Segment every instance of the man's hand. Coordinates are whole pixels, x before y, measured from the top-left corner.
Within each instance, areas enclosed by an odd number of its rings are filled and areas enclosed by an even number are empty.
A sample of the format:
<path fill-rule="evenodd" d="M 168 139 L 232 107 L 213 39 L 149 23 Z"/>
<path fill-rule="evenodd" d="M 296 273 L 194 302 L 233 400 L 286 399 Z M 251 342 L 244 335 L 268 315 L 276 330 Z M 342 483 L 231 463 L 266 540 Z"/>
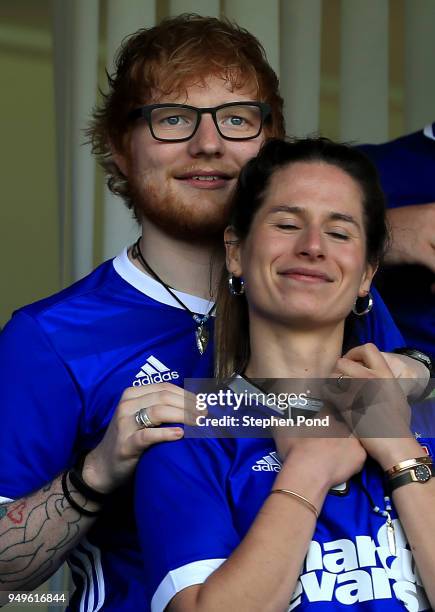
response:
<path fill-rule="evenodd" d="M 394 376 L 398 381 L 403 391 L 408 398 L 412 399 L 416 399 L 420 397 L 428 385 L 430 375 L 427 367 L 417 360 L 407 356 L 393 353 L 387 353 L 383 352 L 381 353 Z"/>
<path fill-rule="evenodd" d="M 387 210 L 387 217 L 391 228 L 392 240 L 391 246 L 386 255 L 386 264 L 420 264 L 435 272 L 435 203 L 407 206 Z"/>
<path fill-rule="evenodd" d="M 83 469 L 83 478 L 88 485 L 103 493 L 109 493 L 122 483 L 132 474 L 141 455 L 145 449 L 159 442 L 177 440 L 183 436 L 183 429 L 179 427 L 159 427 L 159 425 L 169 423 L 183 423 L 195 425 L 197 415 L 205 413 L 196 411 L 194 395 L 170 383 L 159 383 L 141 387 L 131 387 L 125 390 L 102 440 L 99 445 L 87 455 Z M 146 408 L 148 417 L 156 427 L 139 429 L 135 419 L 135 413 L 142 408 Z"/>

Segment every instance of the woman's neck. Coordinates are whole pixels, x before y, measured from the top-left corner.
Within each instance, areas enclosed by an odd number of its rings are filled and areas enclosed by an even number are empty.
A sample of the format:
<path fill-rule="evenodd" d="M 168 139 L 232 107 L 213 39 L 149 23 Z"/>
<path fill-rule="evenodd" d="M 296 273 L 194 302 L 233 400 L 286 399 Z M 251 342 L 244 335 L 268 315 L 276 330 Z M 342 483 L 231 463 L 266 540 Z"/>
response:
<path fill-rule="evenodd" d="M 341 356 L 344 330 L 344 322 L 331 326 L 325 326 L 317 329 L 303 330 L 293 329 L 279 325 L 271 325 L 270 322 L 252 321 L 250 330 L 251 344 L 251 356 L 245 373 L 252 378 L 324 378 L 329 377 L 334 369 L 337 359 Z"/>

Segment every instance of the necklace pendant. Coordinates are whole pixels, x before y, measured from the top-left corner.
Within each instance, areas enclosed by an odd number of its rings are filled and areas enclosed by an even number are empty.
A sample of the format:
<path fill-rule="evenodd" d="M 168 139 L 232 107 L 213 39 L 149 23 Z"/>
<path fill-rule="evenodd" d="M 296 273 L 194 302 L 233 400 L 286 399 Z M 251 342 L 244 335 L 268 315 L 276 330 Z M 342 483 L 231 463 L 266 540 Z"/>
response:
<path fill-rule="evenodd" d="M 389 550 L 392 556 L 397 556 L 396 542 L 395 535 L 394 525 L 392 520 L 389 514 L 387 514 L 386 526 L 387 528 L 387 538 Z"/>
<path fill-rule="evenodd" d="M 196 343 L 199 353 L 202 355 L 205 351 L 207 347 L 209 339 L 209 332 L 202 322 L 195 331 Z"/>

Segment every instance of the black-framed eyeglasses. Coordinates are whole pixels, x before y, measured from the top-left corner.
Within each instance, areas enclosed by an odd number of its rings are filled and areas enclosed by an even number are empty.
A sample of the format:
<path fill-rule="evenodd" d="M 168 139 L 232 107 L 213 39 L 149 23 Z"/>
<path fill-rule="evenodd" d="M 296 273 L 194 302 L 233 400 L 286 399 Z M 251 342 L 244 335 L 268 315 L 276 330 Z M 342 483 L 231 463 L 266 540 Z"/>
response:
<path fill-rule="evenodd" d="M 147 120 L 152 136 L 157 140 L 167 142 L 179 142 L 188 140 L 193 137 L 198 128 L 203 114 L 211 114 L 216 127 L 221 137 L 228 140 L 247 140 L 255 138 L 260 134 L 264 123 L 271 115 L 271 108 L 267 103 L 254 101 L 232 102 L 213 107 L 203 107 L 199 108 L 183 104 L 155 104 L 143 106 L 130 112 L 128 117 L 131 121 L 141 118 Z"/>

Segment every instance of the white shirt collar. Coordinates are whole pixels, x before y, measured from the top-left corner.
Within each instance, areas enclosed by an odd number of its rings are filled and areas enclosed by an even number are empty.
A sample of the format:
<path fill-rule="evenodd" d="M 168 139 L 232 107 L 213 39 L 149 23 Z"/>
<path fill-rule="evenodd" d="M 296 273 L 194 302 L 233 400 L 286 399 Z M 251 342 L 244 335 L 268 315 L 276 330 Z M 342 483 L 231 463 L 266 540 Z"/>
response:
<path fill-rule="evenodd" d="M 431 123 L 427 125 L 426 125 L 423 131 L 424 135 L 429 138 L 433 140 L 435 140 L 435 123 Z"/>
<path fill-rule="evenodd" d="M 120 254 L 113 259 L 113 266 L 116 272 L 128 283 L 147 296 L 161 303 L 177 308 L 182 309 L 181 305 L 177 302 L 167 290 L 157 281 L 139 270 L 130 260 L 128 257 L 126 246 Z M 185 305 L 193 312 L 200 314 L 207 314 L 212 306 L 213 302 L 182 292 L 174 290 L 174 292 Z"/>

